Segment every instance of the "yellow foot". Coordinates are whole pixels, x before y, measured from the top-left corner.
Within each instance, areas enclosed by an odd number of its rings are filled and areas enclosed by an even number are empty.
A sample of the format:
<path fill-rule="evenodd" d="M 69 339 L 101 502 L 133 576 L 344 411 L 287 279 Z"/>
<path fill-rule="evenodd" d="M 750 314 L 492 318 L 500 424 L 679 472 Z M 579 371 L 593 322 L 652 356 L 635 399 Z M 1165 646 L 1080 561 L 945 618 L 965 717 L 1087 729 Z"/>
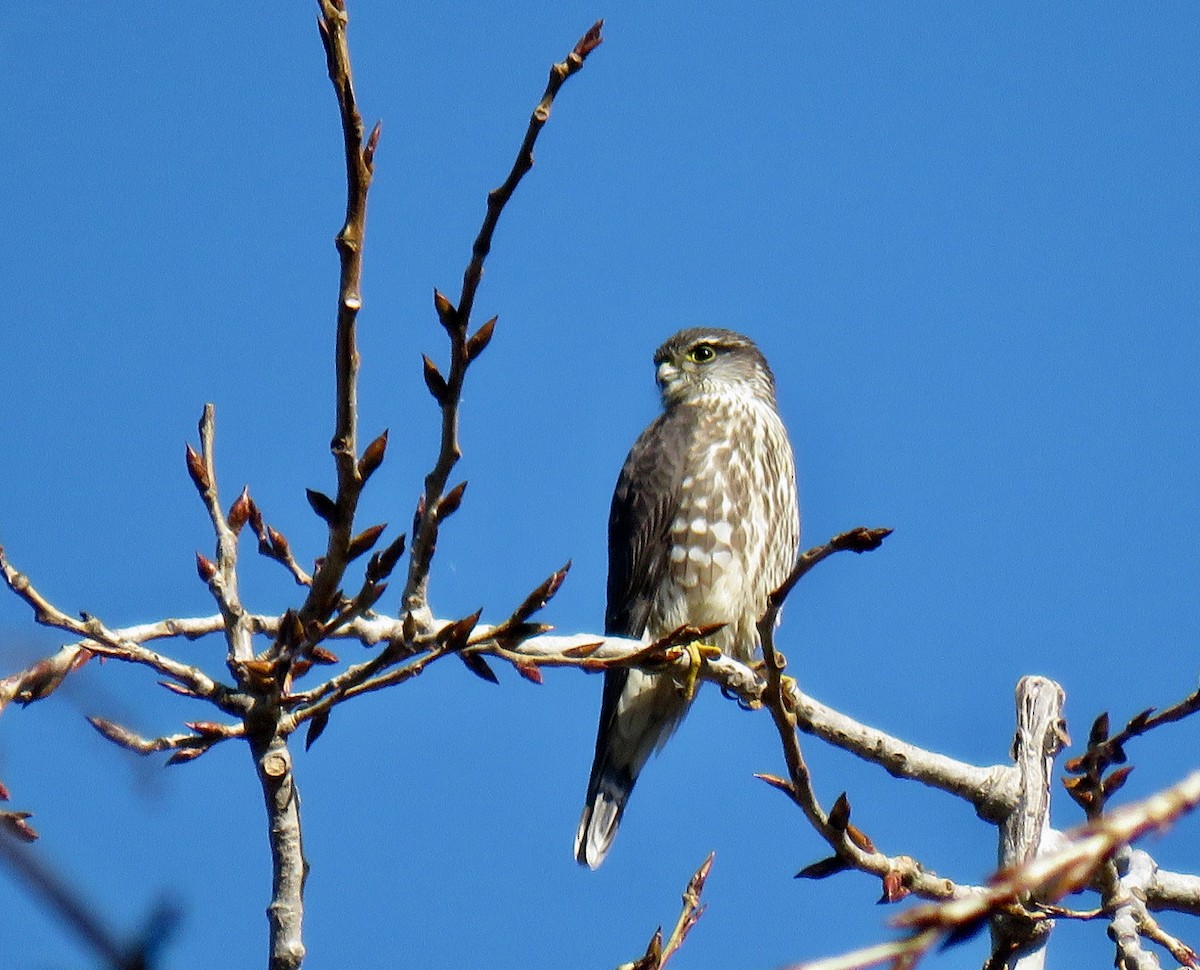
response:
<path fill-rule="evenodd" d="M 694 642 L 685 646 L 689 657 L 689 665 L 688 672 L 684 687 L 684 697 L 686 702 L 690 703 L 693 699 L 697 690 L 699 679 L 699 675 L 704 659 L 717 659 L 722 655 L 719 648 L 709 644 Z"/>

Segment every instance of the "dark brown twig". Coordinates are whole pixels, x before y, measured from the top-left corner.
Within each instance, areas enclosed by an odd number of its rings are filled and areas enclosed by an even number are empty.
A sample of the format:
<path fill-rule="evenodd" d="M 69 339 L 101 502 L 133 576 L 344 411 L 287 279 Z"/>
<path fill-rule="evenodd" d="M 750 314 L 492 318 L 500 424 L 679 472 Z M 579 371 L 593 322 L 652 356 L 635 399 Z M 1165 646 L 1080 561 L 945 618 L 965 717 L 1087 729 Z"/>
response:
<path fill-rule="evenodd" d="M 459 439 L 459 410 L 462 388 L 468 367 L 491 341 L 495 317 L 468 336 L 475 299 L 498 220 L 521 180 L 533 165 L 533 147 L 549 116 L 555 97 L 566 79 L 581 69 L 587 56 L 601 43 L 602 20 L 595 22 L 564 61 L 553 64 L 543 97 L 532 113 L 526 134 L 507 179 L 487 196 L 487 210 L 464 275 L 457 307 L 435 289 L 435 309 L 450 339 L 450 370 L 444 378 L 430 359 L 425 359 L 426 382 L 441 410 L 442 419 L 439 452 L 434 465 L 425 480 L 424 491 L 414 521 L 410 566 L 402 601 L 404 609 L 427 631 L 433 619 L 428 604 L 429 571 L 436 545 L 440 523 L 459 506 L 466 482 L 446 492 L 449 476 L 461 455 Z"/>
<path fill-rule="evenodd" d="M 883 881 L 885 901 L 894 901 L 912 892 L 930 899 L 945 899 L 972 892 L 924 869 L 917 861 L 907 856 L 888 857 L 877 851 L 867 836 L 850 823 L 850 804 L 844 793 L 828 813 L 820 805 L 799 741 L 795 698 L 783 675 L 786 661 L 775 647 L 775 630 L 780 609 L 790 592 L 804 575 L 822 560 L 839 551 L 865 552 L 878 548 L 892 530 L 856 528 L 800 555 L 789 577 L 769 599 L 768 608 L 758 624 L 766 683 L 761 700 L 771 713 L 782 746 L 788 773 L 786 780 L 767 775 L 758 776 L 788 795 L 834 852 L 834 856 L 806 868 L 800 875 L 819 879 L 850 867 L 879 876 Z"/>
<path fill-rule="evenodd" d="M 689 933 L 707 908 L 700 902 L 705 883 L 711 870 L 715 854 L 711 852 L 691 877 L 682 895 L 682 909 L 671 934 L 664 945 L 661 925 L 656 929 L 643 955 L 635 961 L 623 965 L 617 970 L 661 970 L 684 943 Z"/>
<path fill-rule="evenodd" d="M 0 829 L 0 859 L 21 883 L 51 911 L 112 970 L 150 970 L 157 965 L 160 952 L 178 920 L 178 913 L 173 907 L 161 906 L 156 909 L 139 938 L 128 944 L 122 943 L 96 912 L 84 902 L 79 892 L 34 854 Z"/>

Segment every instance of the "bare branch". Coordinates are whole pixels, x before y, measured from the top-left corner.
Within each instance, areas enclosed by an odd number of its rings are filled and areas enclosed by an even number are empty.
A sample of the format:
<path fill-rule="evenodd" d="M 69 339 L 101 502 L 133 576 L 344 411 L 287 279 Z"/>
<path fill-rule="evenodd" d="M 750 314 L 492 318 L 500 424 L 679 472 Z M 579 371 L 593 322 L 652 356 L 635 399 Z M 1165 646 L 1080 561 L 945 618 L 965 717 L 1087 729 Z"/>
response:
<path fill-rule="evenodd" d="M 340 272 L 335 345 L 335 429 L 330 445 L 337 473 L 337 493 L 324 517 L 328 528 L 327 549 L 311 579 L 309 593 L 298 615 L 306 632 L 315 623 L 323 623 L 340 605 L 339 589 L 347 566 L 354 557 L 354 521 L 361 492 L 367 477 L 381 463 L 386 445 L 386 434 L 377 439 L 369 461 L 361 466 L 357 453 L 357 386 L 359 363 L 356 335 L 357 315 L 362 306 L 361 283 L 368 192 L 373 178 L 373 162 L 381 128 L 378 124 L 364 141 L 365 129 L 355 95 L 346 29 L 348 18 L 343 0 L 320 0 L 321 17 L 317 22 L 326 54 L 328 72 L 337 97 L 343 135 L 347 188 L 345 220 L 335 239 L 340 261 Z"/>
<path fill-rule="evenodd" d="M 211 722 L 187 722 L 193 733 L 169 735 L 147 740 L 129 729 L 101 717 L 91 716 L 86 719 L 102 736 L 123 748 L 143 756 L 162 751 L 175 751 L 166 764 L 179 764 L 193 760 L 206 752 L 217 743 L 232 738 L 244 736 L 244 725 L 240 723 L 228 725 Z"/>
<path fill-rule="evenodd" d="M 0 712 L 13 700 L 24 705 L 43 699 L 59 687 L 68 675 L 82 666 L 92 657 L 91 652 L 81 647 L 64 647 L 54 654 L 38 661 L 26 668 L 0 680 Z"/>
<path fill-rule="evenodd" d="M 1197 966 L 1197 955 L 1191 948 L 1165 930 L 1149 912 L 1147 898 L 1158 874 L 1156 863 L 1148 853 L 1124 845 L 1101 870 L 1099 877 L 1095 882 L 1100 890 L 1105 912 L 1111 915 L 1109 934 L 1117 949 L 1118 965 L 1137 970 L 1159 966 L 1158 957 L 1141 946 L 1143 938 L 1165 948 L 1178 963 L 1190 967 Z"/>
<path fill-rule="evenodd" d="M 1016 691 L 1017 726 L 1012 747 L 1016 785 L 1019 796 L 1016 803 L 999 821 L 999 861 L 1001 866 L 1017 865 L 1048 849 L 1053 834 L 1049 823 L 1055 759 L 1060 751 L 1070 743 L 1063 717 L 1065 693 L 1059 684 L 1041 676 L 1025 676 L 1019 681 Z M 987 966 L 1003 970 L 1032 970 L 1044 966 L 1045 950 L 1055 923 L 1041 910 L 1015 906 L 993 918 L 991 923 L 992 953 Z"/>
<path fill-rule="evenodd" d="M 965 935 L 982 926 L 989 916 L 1019 902 L 1026 895 L 1052 902 L 1089 884 L 1098 868 L 1122 848 L 1151 831 L 1163 829 L 1200 804 L 1200 770 L 1170 787 L 1140 802 L 1121 807 L 1066 834 L 1060 848 L 1033 858 L 1014 868 L 1001 870 L 983 892 L 944 902 L 917 906 L 894 919 L 896 925 L 918 932 L 932 929 L 940 935 Z"/>
<path fill-rule="evenodd" d="M 930 899 L 952 898 L 973 892 L 925 870 L 916 860 L 902 856 L 890 858 L 876 850 L 869 838 L 849 822 L 850 804 L 844 793 L 828 814 L 819 803 L 799 741 L 794 681 L 782 675 L 787 660 L 776 650 L 774 636 L 779 611 L 793 587 L 814 565 L 836 552 L 846 550 L 861 552 L 877 548 L 891 531 L 859 529 L 839 535 L 828 543 L 801 554 L 787 581 L 769 598 L 768 607 L 758 626 L 766 683 L 761 700 L 771 713 L 781 742 L 788 771 L 787 779 L 759 776 L 788 795 L 834 852 L 833 858 L 807 868 L 801 874 L 819 878 L 848 867 L 879 876 L 883 882 L 885 899 L 891 901 L 913 892 Z"/>
<path fill-rule="evenodd" d="M 266 805 L 272 862 L 272 898 L 267 910 L 270 932 L 269 970 L 295 970 L 301 966 L 306 952 L 302 937 L 303 893 L 308 864 L 303 853 L 298 794 L 295 787 L 290 753 L 284 740 L 276 734 L 265 745 L 260 738 L 250 737 L 250 744 Z"/>
<path fill-rule="evenodd" d="M 682 909 L 676 924 L 665 946 L 662 937 L 662 926 L 657 928 L 648 945 L 645 954 L 637 960 L 620 966 L 617 970 L 661 970 L 681 946 L 692 928 L 703 914 L 706 907 L 701 904 L 701 897 L 706 880 L 711 869 L 715 853 L 711 853 L 691 877 L 682 897 Z"/>
<path fill-rule="evenodd" d="M 879 944 L 834 957 L 794 964 L 783 970 L 863 970 L 867 968 L 881 966 L 886 963 L 897 970 L 905 970 L 913 965 L 938 939 L 931 930 L 902 940 Z"/>
<path fill-rule="evenodd" d="M 151 970 L 159 964 L 158 957 L 163 945 L 178 921 L 179 913 L 171 906 L 158 906 L 140 938 L 124 944 L 94 910 L 86 904 L 79 893 L 37 856 L 0 829 L 0 861 L 7 865 L 16 878 L 69 928 L 111 970 Z"/>
<path fill-rule="evenodd" d="M 209 403 L 204 407 L 199 426 L 201 452 L 199 456 L 188 445 L 187 460 L 190 474 L 199 491 L 210 518 L 216 538 L 216 563 L 210 563 L 202 557 L 197 557 L 201 577 L 205 580 L 223 616 L 230 669 L 236 673 L 235 664 L 249 661 L 253 656 L 252 633 L 239 597 L 237 571 L 238 533 L 247 520 L 251 503 L 245 490 L 231 508 L 229 518 L 225 515 L 220 506 L 215 465 L 215 408 Z"/>
<path fill-rule="evenodd" d="M 1114 811 L 1065 834 L 1055 850 L 1038 855 L 1017 866 L 1004 868 L 994 875 L 986 888 L 942 901 L 917 905 L 891 920 L 910 934 L 903 939 L 881 944 L 836 957 L 793 965 L 787 970 L 858 970 L 887 963 L 894 967 L 911 968 L 934 947 L 964 941 L 983 928 L 994 915 L 1021 910 L 1021 901 L 1031 897 L 1044 901 L 1043 909 L 1048 916 L 1072 915 L 1052 905 L 1055 900 L 1089 885 L 1100 867 L 1143 834 L 1166 827 L 1200 804 L 1200 770 L 1173 786 L 1142 801 Z M 1192 952 L 1172 937 L 1163 944 L 1183 957 Z M 1091 918 L 1100 914 L 1079 914 Z"/>
<path fill-rule="evenodd" d="M 791 691 L 797 728 L 883 768 L 894 777 L 911 779 L 969 801 L 981 817 L 995 821 L 1005 817 L 1016 804 L 1020 779 L 1011 765 L 1003 764 L 979 767 L 910 744 L 875 728 L 861 723 L 803 693 L 796 685 Z"/>
<path fill-rule="evenodd" d="M 837 552 L 850 551 L 860 554 L 877 549 L 894 530 L 887 528 L 875 528 L 857 527 L 834 537 L 826 544 L 812 548 L 800 554 L 792 571 L 782 585 L 770 596 L 769 612 L 773 624 L 779 609 L 797 583 L 817 564 Z"/>
<path fill-rule="evenodd" d="M 1144 889 L 1147 904 L 1151 910 L 1168 910 L 1196 915 L 1200 915 L 1200 876 L 1173 872 L 1155 867 L 1151 877 Z"/>
<path fill-rule="evenodd" d="M 426 380 L 439 405 L 442 418 L 439 454 L 425 481 L 424 491 L 414 520 L 412 551 L 407 581 L 402 597 L 403 608 L 427 631 L 433 622 L 428 602 L 429 571 L 436 545 L 440 523 L 457 507 L 465 482 L 446 494 L 449 476 L 461 455 L 458 430 L 461 393 L 467 370 L 491 339 L 495 318 L 484 324 L 475 334 L 468 336 L 475 298 L 499 218 L 520 181 L 533 165 L 533 148 L 550 112 L 555 97 L 566 79 L 581 69 L 589 53 L 601 44 L 602 21 L 596 21 L 563 62 L 553 64 L 543 97 L 533 112 L 525 136 L 510 173 L 501 186 L 488 193 L 486 214 L 466 269 L 457 308 L 440 292 L 434 291 L 435 309 L 450 339 L 450 369 L 445 378 L 426 357 Z"/>
<path fill-rule="evenodd" d="M 185 685 L 199 696 L 215 704 L 227 713 L 239 714 L 246 709 L 245 699 L 230 688 L 214 681 L 196 667 L 184 664 L 156 653 L 131 640 L 125 639 L 109 629 L 98 619 L 85 613 L 79 621 L 59 610 L 36 590 L 28 578 L 13 567 L 0 550 L 0 572 L 9 588 L 34 609 L 36 622 L 63 630 L 85 638 L 82 647 L 93 653 L 147 666 Z M 70 665 L 61 650 L 58 663 Z"/>

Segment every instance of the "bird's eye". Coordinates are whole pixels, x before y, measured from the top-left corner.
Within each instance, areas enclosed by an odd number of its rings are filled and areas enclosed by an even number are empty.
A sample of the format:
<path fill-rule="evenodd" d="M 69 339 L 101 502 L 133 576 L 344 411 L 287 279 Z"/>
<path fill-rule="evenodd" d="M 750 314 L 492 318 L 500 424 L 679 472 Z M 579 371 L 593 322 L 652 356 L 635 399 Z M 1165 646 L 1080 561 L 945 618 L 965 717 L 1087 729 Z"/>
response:
<path fill-rule="evenodd" d="M 705 343 L 701 343 L 692 348 L 688 353 L 688 359 L 697 364 L 703 364 L 712 361 L 718 355 L 715 349 L 712 345 Z"/>

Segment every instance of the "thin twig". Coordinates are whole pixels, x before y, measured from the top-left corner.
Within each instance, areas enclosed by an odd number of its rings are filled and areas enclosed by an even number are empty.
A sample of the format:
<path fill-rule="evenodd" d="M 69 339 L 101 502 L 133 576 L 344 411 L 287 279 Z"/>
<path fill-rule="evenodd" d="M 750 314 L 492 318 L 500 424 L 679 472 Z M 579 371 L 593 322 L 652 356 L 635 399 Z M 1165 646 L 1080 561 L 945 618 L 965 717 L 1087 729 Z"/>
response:
<path fill-rule="evenodd" d="M 758 624 L 766 684 L 761 699 L 772 715 L 782 746 L 788 773 L 787 779 L 759 776 L 788 795 L 834 852 L 834 857 L 809 867 L 801 874 L 820 879 L 849 866 L 878 876 L 884 881 L 884 899 L 893 900 L 912 892 L 930 899 L 952 898 L 973 893 L 974 889 L 957 885 L 924 869 L 916 860 L 902 856 L 890 858 L 876 850 L 868 838 L 850 823 L 850 803 L 843 793 L 831 812 L 826 812 L 817 797 L 799 741 L 795 696 L 797 689 L 782 676 L 786 662 L 775 646 L 774 636 L 779 610 L 796 583 L 816 564 L 838 551 L 866 552 L 877 548 L 892 530 L 859 528 L 845 533 L 800 555 L 788 579 L 770 596 L 766 612 Z"/>
<path fill-rule="evenodd" d="M 197 567 L 201 577 L 207 584 L 224 618 L 224 630 L 228 647 L 228 665 L 236 677 L 240 665 L 253 659 L 252 637 L 239 596 L 237 571 L 238 535 L 247 518 L 250 501 L 245 489 L 232 506 L 228 518 L 220 507 L 215 464 L 215 408 L 209 403 L 204 406 L 199 425 L 202 452 L 198 456 L 190 445 L 185 448 L 189 472 L 209 514 L 216 539 L 216 562 L 212 563 L 197 553 Z"/>
<path fill-rule="evenodd" d="M 894 920 L 896 925 L 916 931 L 931 929 L 941 934 L 966 934 L 984 924 L 988 916 L 1028 895 L 1052 902 L 1089 884 L 1098 867 L 1120 849 L 1150 832 L 1164 829 L 1200 804 L 1200 770 L 1189 775 L 1176 784 L 1141 801 L 1120 808 L 1065 834 L 1061 847 L 997 874 L 984 892 L 940 903 L 924 904 L 910 909 Z"/>
<path fill-rule="evenodd" d="M 364 140 L 365 128 L 355 95 L 346 29 L 349 18 L 342 0 L 320 0 L 321 15 L 318 25 L 325 50 L 329 77 L 336 93 L 343 135 L 347 190 L 345 220 L 335 239 L 340 261 L 340 269 L 335 346 L 335 427 L 330 446 L 337 473 L 337 493 L 333 500 L 310 490 L 309 497 L 315 511 L 325 520 L 328 530 L 326 553 L 311 578 L 308 596 L 299 611 L 300 622 L 307 631 L 311 624 L 322 622 L 339 607 L 339 588 L 352 555 L 354 521 L 363 485 L 382 459 L 386 443 L 386 432 L 374 443 L 379 453 L 374 459 L 360 461 L 357 451 L 357 388 L 359 361 L 356 337 L 357 315 L 362 306 L 361 283 L 368 193 L 373 177 L 373 162 L 381 130 L 379 123 Z"/>
<path fill-rule="evenodd" d="M 213 703 L 228 713 L 239 714 L 245 710 L 245 699 L 234 691 L 210 678 L 197 667 L 181 663 L 152 651 L 133 641 L 122 638 L 95 617 L 85 614 L 78 620 L 60 611 L 33 586 L 29 578 L 15 569 L 0 550 L 0 574 L 9 588 L 32 608 L 37 622 L 69 632 L 84 639 L 90 652 L 148 666 L 186 686 L 197 695 Z"/>
<path fill-rule="evenodd" d="M 149 970 L 158 965 L 158 958 L 164 944 L 177 923 L 179 914 L 173 907 L 161 906 L 157 908 L 140 937 L 128 944 L 122 943 L 93 908 L 86 904 L 79 893 L 35 854 L 0 829 L 0 858 L 19 881 L 52 912 L 112 970 Z"/>
<path fill-rule="evenodd" d="M 1070 915 L 1054 909 L 1053 902 L 1090 884 L 1098 868 L 1123 848 L 1151 831 L 1164 829 L 1200 804 L 1200 770 L 1170 787 L 1138 803 L 1125 806 L 1065 834 L 1056 849 L 995 873 L 985 889 L 943 901 L 917 905 L 891 920 L 893 924 L 909 932 L 905 938 L 830 958 L 793 965 L 787 970 L 857 970 L 889 963 L 894 967 L 911 968 L 935 946 L 966 941 L 986 926 L 989 918 L 1014 908 L 1024 911 L 1020 901 L 1032 897 L 1040 900 L 1047 916 Z"/>
<path fill-rule="evenodd" d="M 595 22 L 564 61 L 554 64 L 543 97 L 533 112 L 526 133 L 507 179 L 487 196 L 487 210 L 464 275 L 457 307 L 435 290 L 435 307 L 450 340 L 450 370 L 445 378 L 427 357 L 425 363 L 426 382 L 440 406 L 442 419 L 439 453 L 427 478 L 414 522 L 412 550 L 407 581 L 402 597 L 403 608 L 427 631 L 433 619 L 428 604 L 429 572 L 441 522 L 458 507 L 466 482 L 446 493 L 449 476 L 461 455 L 459 439 L 459 410 L 462 388 L 468 367 L 490 341 L 495 319 L 489 321 L 468 337 L 475 298 L 499 218 L 520 181 L 533 165 L 533 147 L 549 116 L 555 97 L 567 78 L 579 71 L 588 55 L 601 43 L 602 20 Z"/>
<path fill-rule="evenodd" d="M 195 759 L 221 741 L 246 736 L 243 723 L 230 724 L 196 721 L 187 723 L 192 733 L 170 735 L 149 739 L 143 738 L 124 726 L 100 717 L 91 716 L 86 719 L 102 736 L 121 747 L 143 756 L 163 751 L 176 752 L 167 760 L 167 764 L 181 764 Z"/>
<path fill-rule="evenodd" d="M 672 932 L 664 945 L 661 925 L 655 930 L 644 954 L 635 961 L 621 965 L 617 970 L 661 970 L 682 945 L 691 930 L 703 914 L 706 908 L 701 902 L 702 892 L 713 863 L 715 852 L 710 854 L 691 877 L 682 895 L 682 909 Z"/>

